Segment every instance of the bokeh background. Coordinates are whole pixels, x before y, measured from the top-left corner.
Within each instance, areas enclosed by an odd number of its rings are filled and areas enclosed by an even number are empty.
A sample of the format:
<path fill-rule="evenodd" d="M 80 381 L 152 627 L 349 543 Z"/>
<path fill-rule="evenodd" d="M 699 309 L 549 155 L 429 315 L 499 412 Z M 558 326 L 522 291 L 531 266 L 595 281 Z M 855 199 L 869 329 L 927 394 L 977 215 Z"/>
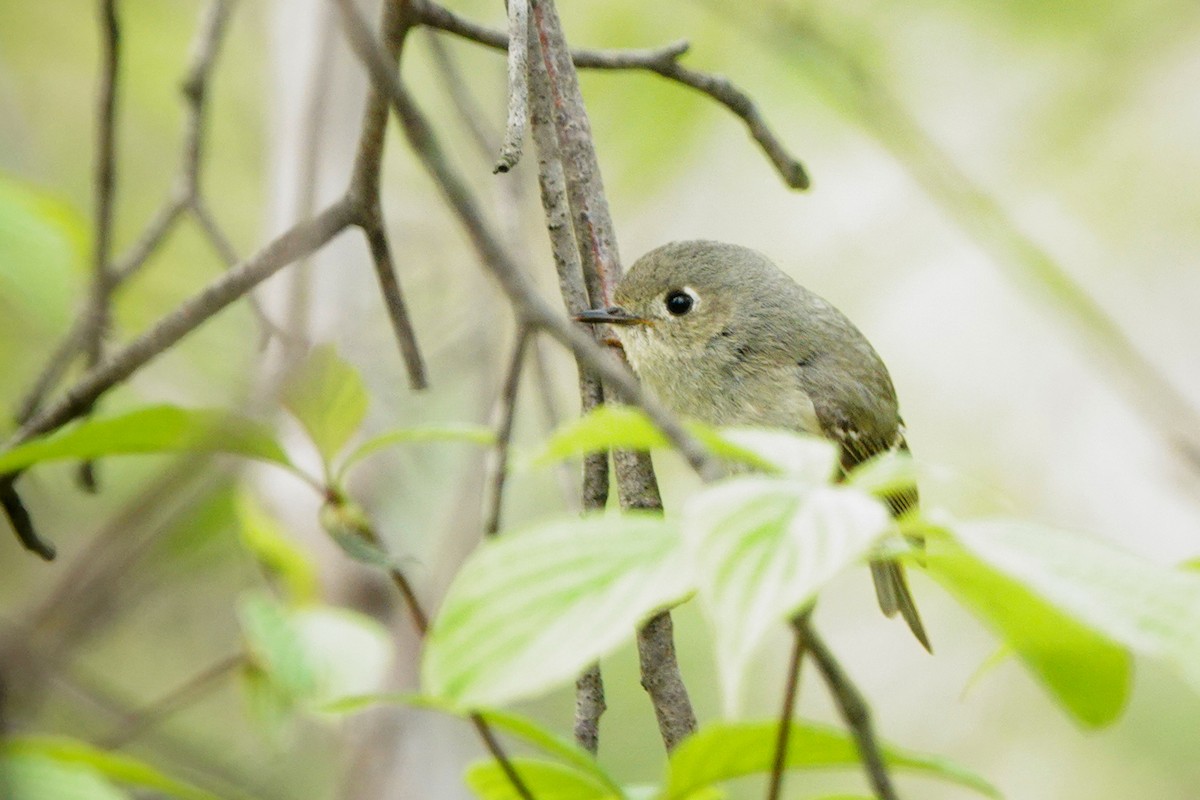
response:
<path fill-rule="evenodd" d="M 1200 466 L 1181 454 L 1179 433 L 1200 405 L 1200 224 L 1200 7 L 1186 0 L 709 2 L 703 0 L 561 4 L 568 37 L 580 46 L 646 47 L 689 38 L 688 65 L 725 74 L 748 92 L 814 177 L 809 193 L 787 191 L 736 119 L 705 97 L 646 73 L 583 74 L 582 82 L 625 261 L 671 239 L 711 237 L 756 247 L 855 319 L 892 368 L 929 504 L 961 517 L 1004 514 L 1087 532 L 1167 565 L 1200 555 Z M 238 648 L 237 598 L 263 581 L 237 536 L 236 497 L 249 491 L 314 556 L 328 601 L 373 614 L 396 632 L 389 688 L 415 688 L 417 647 L 390 587 L 325 543 L 316 523 L 317 498 L 297 480 L 230 462 L 130 458 L 101 463 L 102 493 L 81 493 L 69 465 L 39 468 L 22 480 L 27 502 L 61 557 L 45 565 L 0 535 L 0 624 L 24 656 L 6 665 L 8 729 L 102 739 L 122 718 Z M 1081 730 L 1013 660 L 973 677 L 998 642 L 920 573 L 912 581 L 938 654 L 931 658 L 877 612 L 864 570 L 833 586 L 817 614 L 823 630 L 871 701 L 886 739 L 953 758 L 992 779 L 1011 799 L 1200 797 L 1200 700 L 1164 667 L 1139 659 L 1129 710 L 1104 731 Z M 512 317 L 430 184 L 393 131 L 384 168 L 386 217 L 433 383 L 426 393 L 408 390 L 363 244 L 350 234 L 265 285 L 258 295 L 272 318 L 306 341 L 331 343 L 362 372 L 373 395 L 368 430 L 433 422 L 487 422 L 512 339 Z M 98 36 L 94 3 L 0 1 L 0 406 L 13 407 L 86 297 Z M 366 87 L 324 1 L 244 0 L 236 5 L 212 90 L 203 191 L 240 252 L 247 255 L 305 211 L 344 190 Z M 266 734 L 231 679 L 127 745 L 131 752 L 207 786 L 273 798 L 465 797 L 461 766 L 482 754 L 466 724 L 422 712 L 379 709 L 344 722 L 301 720 Z M 493 51 L 420 33 L 406 50 L 403 73 L 511 244 L 552 298 L 555 286 L 531 163 L 499 178 L 489 170 L 504 116 L 504 59 Z M 184 111 L 178 92 L 201 2 L 120 3 L 125 32 L 119 104 L 116 252 L 125 250 L 165 198 L 178 167 Z M 461 445 L 417 445 L 376 458 L 350 485 L 432 606 L 479 535 L 484 455 Z M 286 347 L 262 344 L 254 316 L 243 303 L 218 317 L 101 403 L 106 411 L 159 401 L 272 410 Z M 119 296 L 115 339 L 128 338 L 217 275 L 221 262 L 188 222 Z M 629 647 L 603 663 L 610 696 L 600 757 L 622 780 L 651 781 L 662 767 L 657 735 Z M 520 447 L 535 448 L 552 420 L 577 413 L 573 366 L 547 344 L 548 390 L 527 380 L 516 427 Z M 703 718 L 718 714 L 711 651 L 698 610 L 676 612 L 684 671 Z M 559 476 L 546 469 L 515 474 L 505 519 L 517 525 L 574 508 Z M 780 691 L 787 638 L 764 653 L 744 713 L 772 714 Z M 862 787 L 856 773 L 790 780 L 790 797 Z M 572 700 L 564 691 L 522 709 L 565 732 Z M 668 504 L 695 483 L 669 453 L 659 459 Z M 905 797 L 952 798 L 963 791 L 902 777 Z M 503 4 L 461 0 L 453 9 L 500 26 Z M 802 713 L 833 720 L 817 683 L 804 683 Z M 317 463 L 286 419 L 279 420 L 302 461 Z M 1109 324 L 1132 344 L 1127 354 L 1114 347 Z M 1138 372 L 1149 365 L 1175 397 Z"/>

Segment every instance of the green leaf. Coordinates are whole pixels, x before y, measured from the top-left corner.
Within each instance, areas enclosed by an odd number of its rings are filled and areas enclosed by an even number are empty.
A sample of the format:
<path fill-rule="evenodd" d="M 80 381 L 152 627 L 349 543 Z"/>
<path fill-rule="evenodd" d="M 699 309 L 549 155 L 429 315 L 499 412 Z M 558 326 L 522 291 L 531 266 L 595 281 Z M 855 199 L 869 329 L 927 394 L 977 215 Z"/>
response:
<path fill-rule="evenodd" d="M 712 485 L 691 498 L 684 507 L 683 533 L 695 566 L 699 593 L 713 623 L 723 698 L 728 713 L 737 707 L 742 683 L 756 650 L 765 637 L 812 600 L 830 580 L 848 566 L 864 558 L 890 527 L 889 515 L 878 501 L 860 492 L 840 487 L 816 486 L 789 479 L 753 476 L 736 478 Z"/>
<path fill-rule="evenodd" d="M 748 427 L 727 427 L 714 434 L 735 450 L 722 452 L 722 447 L 712 447 L 711 439 L 701 438 L 718 455 L 758 467 L 761 471 L 783 475 L 809 484 L 821 484 L 831 482 L 838 466 L 838 451 L 836 445 L 827 439 L 786 430 Z"/>
<path fill-rule="evenodd" d="M 888 450 L 860 464 L 850 471 L 845 483 L 879 497 L 884 497 L 914 488 L 917 484 L 918 472 L 914 459 L 908 451 Z"/>
<path fill-rule="evenodd" d="M 59 329 L 67 325 L 71 311 L 73 290 L 88 252 L 88 224 L 78 210 L 32 185 L 6 176 L 0 177 L 0 310 L 10 313 L 19 310 L 25 320 L 43 329 Z"/>
<path fill-rule="evenodd" d="M 53 759 L 37 754 L 0 756 L 0 797 L 16 800 L 39 800 L 43 798 L 58 800 L 128 800 L 129 795 L 119 789 L 95 771 L 83 765 L 61 763 Z"/>
<path fill-rule="evenodd" d="M 317 691 L 316 667 L 310 661 L 310 655 L 293 621 L 285 608 L 268 595 L 255 593 L 244 597 L 239 605 L 238 612 L 251 661 L 261 673 L 252 677 L 266 679 L 276 691 L 280 702 L 285 709 L 291 709 L 314 697 Z"/>
<path fill-rule="evenodd" d="M 390 569 L 394 567 L 391 557 L 376 541 L 366 514 L 358 505 L 345 500 L 338 499 L 324 503 L 319 512 L 319 521 L 323 529 L 347 556 L 362 563 L 383 569 Z"/>
<path fill-rule="evenodd" d="M 618 404 L 602 404 L 579 418 L 565 423 L 557 429 L 533 461 L 535 466 L 541 466 L 558 461 L 614 448 L 636 450 L 647 450 L 669 446 L 668 440 L 640 409 Z"/>
<path fill-rule="evenodd" d="M 646 450 L 668 447 L 670 443 L 644 412 L 637 408 L 618 404 L 602 404 L 586 414 L 559 427 L 542 449 L 532 460 L 532 466 L 542 466 L 562 460 L 611 449 Z M 684 427 L 716 456 L 733 462 L 749 464 L 759 469 L 774 471 L 777 467 L 772 460 L 766 459 L 749 447 L 741 445 L 723 431 L 693 420 L 685 420 Z"/>
<path fill-rule="evenodd" d="M 779 725 L 777 721 L 759 722 L 728 722 L 710 723 L 682 742 L 671 755 L 668 766 L 667 785 L 661 796 L 664 800 L 689 800 L 715 783 L 753 774 L 766 774 L 771 771 Z M 857 748 L 849 735 L 836 729 L 809 723 L 794 723 L 790 732 L 785 764 L 790 769 L 814 769 L 836 767 L 858 768 L 860 764 Z M 935 777 L 964 786 L 991 797 L 1000 797 L 998 791 L 982 778 L 969 771 L 942 759 L 884 745 L 881 753 L 889 766 Z"/>
<path fill-rule="evenodd" d="M 492 728 L 507 733 L 576 769 L 591 776 L 595 780 L 608 786 L 614 792 L 619 792 L 617 785 L 592 756 L 577 745 L 531 719 L 509 712 L 497 710 L 483 710 L 478 712 Z M 462 718 L 464 712 L 445 700 L 427 695 L 408 693 L 387 693 L 342 698 L 324 706 L 321 710 L 330 713 L 355 713 L 382 704 L 394 705 L 438 711 Z"/>
<path fill-rule="evenodd" d="M 115 782 L 164 794 L 182 800 L 221 800 L 218 796 L 192 785 L 173 779 L 147 764 L 126 755 L 103 750 L 73 739 L 53 737 L 22 737 L 8 740 L 0 750 L 6 757 L 21 757 L 36 756 L 51 760 L 61 765 L 73 765 L 85 767 Z M 90 799 L 93 795 L 81 795 Z M 98 798 L 108 795 L 94 795 Z"/>
<path fill-rule="evenodd" d="M 451 586 L 426 643 L 423 665 L 423 685 L 427 691 L 462 708 L 495 707 L 542 692 L 574 678 L 583 669 L 633 636 L 635 624 L 689 594 L 691 582 L 675 525 L 656 515 L 624 514 L 553 522 L 532 530 L 484 542 L 468 559 Z"/>
<path fill-rule="evenodd" d="M 379 690 L 384 683 L 392 661 L 394 645 L 388 630 L 377 621 L 363 614 L 346 609 L 327 606 L 311 606 L 292 610 L 289 614 L 292 627 L 315 677 L 315 688 L 309 702 L 316 708 L 338 698 L 361 696 Z"/>
<path fill-rule="evenodd" d="M 1160 566 L 1101 541 L 1037 525 L 1012 522 L 990 521 L 955 525 L 953 533 L 963 546 L 987 565 L 1017 581 L 1083 625 L 1142 654 L 1163 658 L 1177 669 L 1196 691 L 1200 691 L 1200 576 L 1194 572 Z"/>
<path fill-rule="evenodd" d="M 0 474 L 22 469 L 41 462 L 66 459 L 88 459 L 113 455 L 185 452 L 191 451 L 227 453 L 278 464 L 294 470 L 269 428 L 254 421 L 216 409 L 188 409 L 164 405 L 143 408 L 113 417 L 88 419 L 68 429 L 28 442 L 0 455 Z"/>
<path fill-rule="evenodd" d="M 243 545 L 270 574 L 279 576 L 285 587 L 289 601 L 293 603 L 311 602 L 317 597 L 318 589 L 316 566 L 309 554 L 284 533 L 278 521 L 268 513 L 249 493 L 239 491 L 236 501 L 236 511 Z"/>
<path fill-rule="evenodd" d="M 509 761 L 532 796 L 540 800 L 620 800 L 622 795 L 594 779 L 589 775 L 566 765 L 529 758 L 513 758 Z M 467 785 L 480 800 L 518 800 L 522 798 L 498 762 L 492 760 L 477 763 L 468 768 L 465 777 Z"/>
<path fill-rule="evenodd" d="M 313 349 L 307 358 L 290 378 L 284 391 L 283 403 L 306 430 L 327 466 L 360 426 L 366 414 L 369 398 L 359 373 L 339 357 L 332 345 L 325 345 Z"/>
<path fill-rule="evenodd" d="M 1123 709 L 1130 690 L 1131 666 L 1127 651 L 1109 638 L 1053 604 L 1031 586 L 997 570 L 944 535 L 927 538 L 925 558 L 929 574 L 1000 634 L 1038 679 L 1075 718 L 1085 725 L 1099 727 L 1114 721 Z"/>
<path fill-rule="evenodd" d="M 386 448 L 401 444 L 432 442 L 458 442 L 488 446 L 495 444 L 495 432 L 488 427 L 475 425 L 448 425 L 397 429 L 385 432 L 369 439 L 357 447 L 344 460 L 338 470 L 339 478 L 358 462 Z"/>

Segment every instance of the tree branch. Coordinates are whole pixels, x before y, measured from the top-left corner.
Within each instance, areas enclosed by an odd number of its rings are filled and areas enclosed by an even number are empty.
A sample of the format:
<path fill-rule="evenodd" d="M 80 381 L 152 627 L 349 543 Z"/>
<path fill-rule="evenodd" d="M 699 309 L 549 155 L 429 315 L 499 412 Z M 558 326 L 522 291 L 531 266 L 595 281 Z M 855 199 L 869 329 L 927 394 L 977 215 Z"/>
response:
<path fill-rule="evenodd" d="M 784 697 L 779 717 L 779 727 L 775 747 L 773 762 L 768 784 L 767 800 L 779 800 L 786 768 L 787 752 L 793 717 L 795 710 L 802 668 L 803 658 L 807 648 L 805 630 L 807 625 L 808 611 L 801 618 L 793 622 L 793 647 L 786 679 Z"/>
<path fill-rule="evenodd" d="M 880 800 L 898 800 L 873 729 L 869 708 L 862 695 L 805 616 L 797 621 L 797 636 L 802 637 L 838 708 L 854 739 L 870 784 Z"/>
<path fill-rule="evenodd" d="M 708 95 L 743 120 L 752 135 L 788 187 L 801 190 L 809 188 L 810 180 L 801 162 L 792 155 L 769 127 L 749 95 L 724 77 L 704 73 L 678 64 L 677 59 L 688 51 L 689 45 L 685 40 L 656 49 L 613 51 L 574 49 L 570 53 L 577 68 L 605 70 L 645 70 Z M 507 49 L 508 37 L 505 33 L 468 20 L 428 0 L 414 2 L 414 9 L 421 23 L 495 49 Z"/>
<path fill-rule="evenodd" d="M 522 150 L 522 142 L 528 114 L 528 82 L 527 58 L 529 38 L 528 13 L 528 0 L 508 0 L 509 41 L 511 45 L 508 49 L 508 110 L 506 131 L 499 159 L 494 168 L 494 173 L 506 173 L 519 162 Z"/>
<path fill-rule="evenodd" d="M 518 330 L 496 411 L 496 443 L 492 453 L 493 457 L 489 467 L 490 481 L 489 502 L 483 530 L 486 537 L 495 536 L 500 530 L 502 505 L 508 466 L 508 457 L 513 429 L 517 395 L 519 388 L 521 375 L 527 352 L 533 342 L 529 329 L 523 326 Z"/>

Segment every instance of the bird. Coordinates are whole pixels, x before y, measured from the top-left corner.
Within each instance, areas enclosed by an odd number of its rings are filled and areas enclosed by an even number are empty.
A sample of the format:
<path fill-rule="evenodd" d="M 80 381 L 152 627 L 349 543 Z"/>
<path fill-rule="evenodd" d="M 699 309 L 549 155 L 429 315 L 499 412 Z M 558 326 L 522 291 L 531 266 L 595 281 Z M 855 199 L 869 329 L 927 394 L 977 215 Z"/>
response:
<path fill-rule="evenodd" d="M 831 303 L 797 283 L 763 254 L 741 245 L 696 239 L 665 244 L 640 257 L 619 280 L 613 298 L 615 305 L 582 311 L 575 319 L 588 324 L 610 324 L 637 378 L 672 412 L 716 426 L 745 425 L 783 428 L 825 437 L 838 445 L 842 474 L 880 453 L 909 450 L 893 383 L 884 362 L 859 329 Z M 873 560 L 870 568 L 880 608 L 890 618 L 899 613 L 923 648 L 933 651 L 908 585 L 903 566 L 895 560 Z M 917 507 L 919 500 L 915 486 L 885 496 L 893 516 L 898 518 Z"/>

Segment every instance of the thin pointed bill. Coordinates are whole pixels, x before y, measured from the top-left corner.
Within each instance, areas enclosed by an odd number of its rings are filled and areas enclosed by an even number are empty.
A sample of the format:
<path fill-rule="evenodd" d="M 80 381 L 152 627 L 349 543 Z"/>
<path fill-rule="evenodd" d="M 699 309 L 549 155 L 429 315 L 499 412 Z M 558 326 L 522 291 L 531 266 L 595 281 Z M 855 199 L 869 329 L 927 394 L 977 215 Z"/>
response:
<path fill-rule="evenodd" d="M 651 325 L 651 320 L 636 316 L 619 306 L 611 306 L 603 309 L 592 309 L 584 311 L 573 317 L 577 321 L 592 324 L 600 324 L 605 323 L 617 325 Z"/>

